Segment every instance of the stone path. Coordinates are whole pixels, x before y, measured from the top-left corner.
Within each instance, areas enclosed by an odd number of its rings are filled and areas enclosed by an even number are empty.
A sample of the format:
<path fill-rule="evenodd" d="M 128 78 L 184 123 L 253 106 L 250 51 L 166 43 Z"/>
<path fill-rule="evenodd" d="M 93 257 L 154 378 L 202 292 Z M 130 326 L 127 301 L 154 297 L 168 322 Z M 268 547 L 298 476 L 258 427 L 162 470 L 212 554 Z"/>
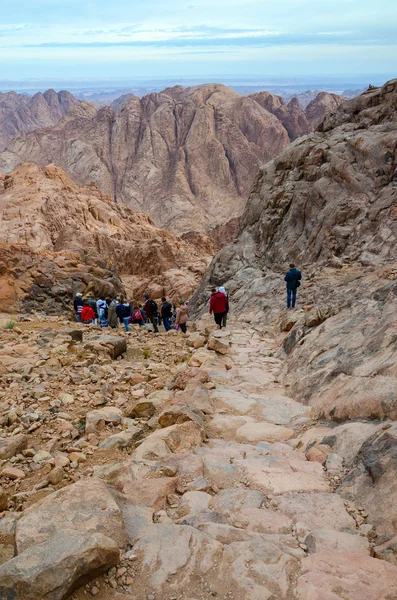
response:
<path fill-rule="evenodd" d="M 215 597 L 224 600 L 363 600 L 397 599 L 397 567 L 371 557 L 369 541 L 347 510 L 341 498 L 333 493 L 326 472 L 319 462 L 308 462 L 303 452 L 298 449 L 300 432 L 311 423 L 308 408 L 290 398 L 278 380 L 281 362 L 273 357 L 274 342 L 253 330 L 234 326 L 230 330 L 216 334 L 229 349 L 225 355 L 200 349 L 193 355 L 192 364 L 201 364 L 200 370 L 207 372 L 213 383 L 205 418 L 207 438 L 197 448 L 192 431 L 181 432 L 185 451 L 181 453 L 177 442 L 172 453 L 168 441 L 169 429 L 187 426 L 188 422 L 159 430 L 150 435 L 131 457 L 130 470 L 139 470 L 133 459 L 144 461 L 152 476 L 135 474 L 121 489 L 128 497 L 136 490 L 136 503 L 146 498 L 146 510 L 142 506 L 138 523 L 130 510 L 130 520 L 135 576 L 131 591 L 135 600 L 200 600 Z M 175 394 L 174 402 L 182 402 L 194 410 L 198 393 L 205 397 L 207 390 L 194 376 L 184 390 Z"/>
<path fill-rule="evenodd" d="M 83 600 L 91 595 L 100 600 L 342 600 L 393 600 L 397 598 L 397 566 L 373 557 L 366 517 L 334 492 L 332 475 L 318 462 L 307 460 L 304 450 L 314 434 L 316 423 L 311 419 L 310 408 L 294 401 L 279 381 L 282 362 L 273 356 L 277 350 L 274 339 L 233 321 L 229 330 L 211 333 L 207 342 L 208 323 L 202 322 L 188 340 L 193 352 L 174 379 L 172 389 L 157 389 L 145 398 L 141 389 L 131 404 L 90 410 L 85 417 L 85 433 L 92 436 L 99 422 L 125 422 L 126 429 L 101 441 L 100 448 L 126 448 L 116 462 L 113 453 L 75 483 L 59 489 L 12 518 L 0 523 L 0 540 L 14 536 L 18 556 L 0 566 L 0 596 L 3 589 L 15 600 L 33 600 L 40 598 Z M 86 581 L 92 581 L 70 595 L 71 591 Z M 166 340 L 159 336 L 159 343 L 166 349 Z M 168 369 L 163 363 L 155 368 Z"/>

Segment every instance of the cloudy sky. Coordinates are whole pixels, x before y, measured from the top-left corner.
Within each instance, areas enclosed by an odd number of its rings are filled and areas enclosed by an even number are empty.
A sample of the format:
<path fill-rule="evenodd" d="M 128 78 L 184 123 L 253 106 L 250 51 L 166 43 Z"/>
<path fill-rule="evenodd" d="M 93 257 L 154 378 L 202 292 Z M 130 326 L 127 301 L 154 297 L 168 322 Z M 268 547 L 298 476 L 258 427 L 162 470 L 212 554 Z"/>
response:
<path fill-rule="evenodd" d="M 86 77 L 181 76 L 199 77 L 215 75 L 253 75 L 294 76 L 335 74 L 394 73 L 397 65 L 397 0 L 225 0 L 12 0 L 7 3 L 7 10 L 2 12 L 0 27 L 0 78 Z"/>

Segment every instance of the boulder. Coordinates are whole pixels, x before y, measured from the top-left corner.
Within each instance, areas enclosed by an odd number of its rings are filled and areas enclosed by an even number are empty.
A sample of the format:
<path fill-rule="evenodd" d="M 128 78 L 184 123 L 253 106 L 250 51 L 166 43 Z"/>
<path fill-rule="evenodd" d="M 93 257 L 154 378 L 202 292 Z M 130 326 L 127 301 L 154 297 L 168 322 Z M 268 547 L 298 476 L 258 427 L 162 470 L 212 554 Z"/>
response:
<path fill-rule="evenodd" d="M 62 489 L 47 496 L 24 511 L 17 524 L 16 533 L 16 543 L 18 554 L 31 547 L 47 540 L 63 528 L 75 529 L 80 532 L 100 533 L 115 540 L 120 547 L 124 545 L 126 538 L 121 513 L 106 484 L 98 479 L 79 480 L 71 486 Z"/>
<path fill-rule="evenodd" d="M 199 410 L 195 409 L 183 404 L 177 403 L 164 410 L 160 413 L 158 421 L 161 427 L 168 427 L 175 424 L 180 424 L 189 421 L 197 422 L 200 426 L 204 428 L 205 422 L 203 413 Z"/>
<path fill-rule="evenodd" d="M 155 412 L 155 406 L 153 402 L 148 400 L 133 400 L 127 404 L 124 411 L 126 416 L 132 418 L 149 418 L 153 416 Z"/>
<path fill-rule="evenodd" d="M 19 434 L 6 438 L 0 438 L 0 460 L 3 460 L 11 458 L 26 449 L 28 444 L 28 436 L 24 434 Z"/>
<path fill-rule="evenodd" d="M 127 352 L 127 341 L 125 337 L 122 337 L 110 335 L 102 335 L 97 337 L 91 342 L 85 345 L 90 349 L 100 354 L 105 353 L 113 359 L 116 359 L 123 354 Z"/>
<path fill-rule="evenodd" d="M 331 452 L 331 448 L 329 446 L 320 444 L 321 445 L 316 445 L 311 447 L 306 453 L 306 457 L 308 461 L 318 462 L 325 466 L 325 462 L 326 464 L 328 454 Z"/>
<path fill-rule="evenodd" d="M 196 367 L 189 367 L 180 372 L 177 376 L 172 386 L 174 390 L 185 390 L 186 386 L 193 380 L 202 383 L 206 383 L 210 381 L 209 373 L 203 369 Z"/>
<path fill-rule="evenodd" d="M 208 349 L 212 350 L 223 355 L 227 353 L 230 347 L 230 343 L 228 339 L 217 337 L 213 334 L 211 334 L 208 341 Z"/>
<path fill-rule="evenodd" d="M 4 489 L 0 486 L 0 512 L 5 510 L 7 509 L 9 500 L 8 495 Z"/>
<path fill-rule="evenodd" d="M 131 446 L 141 439 L 143 434 L 142 429 L 137 427 L 130 427 L 126 430 L 111 436 L 107 438 L 99 443 L 99 448 L 127 448 Z"/>
<path fill-rule="evenodd" d="M 96 431 L 104 428 L 105 424 L 111 423 L 112 424 L 120 424 L 123 414 L 121 410 L 117 408 L 108 406 L 100 409 L 96 410 L 89 411 L 86 415 L 86 433 L 95 433 Z"/>
<path fill-rule="evenodd" d="M 62 600 L 69 597 L 75 589 L 94 579 L 118 563 L 120 556 L 119 548 L 115 541 L 99 533 L 88 533 L 67 529 L 61 529 L 53 536 L 47 540 L 27 549 L 14 558 L 0 566 L 0 598 L 12 600 Z"/>

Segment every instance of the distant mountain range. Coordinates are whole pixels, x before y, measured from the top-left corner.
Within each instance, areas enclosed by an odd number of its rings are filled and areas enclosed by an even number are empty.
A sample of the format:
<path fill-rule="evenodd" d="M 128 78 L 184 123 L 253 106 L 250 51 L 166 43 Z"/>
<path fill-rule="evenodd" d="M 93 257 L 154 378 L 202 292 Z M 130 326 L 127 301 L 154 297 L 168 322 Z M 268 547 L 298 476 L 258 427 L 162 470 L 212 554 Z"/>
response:
<path fill-rule="evenodd" d="M 19 118 L 15 133 L 26 131 L 10 140 L 12 133 L 6 126 L 2 134 L 5 148 L 0 155 L 0 170 L 7 173 L 23 162 L 33 162 L 43 167 L 53 161 L 64 169 L 80 184 L 88 184 L 93 181 L 116 202 L 149 214 L 157 225 L 179 234 L 191 231 L 207 232 L 214 226 L 222 225 L 241 215 L 258 168 L 278 154 L 291 141 L 313 130 L 330 110 L 334 109 L 345 99 L 323 91 L 303 110 L 295 98 L 286 104 L 280 96 L 263 91 L 244 98 L 223 84 L 208 84 L 189 88 L 178 86 L 140 98 L 129 94 L 100 109 L 90 103 L 80 101 L 67 92 L 48 91 L 31 99 L 15 94 L 7 94 L 9 114 L 13 111 L 19 115 L 23 105 L 25 119 Z M 31 131 L 41 118 L 41 128 Z M 66 108 L 72 108 L 65 116 Z"/>

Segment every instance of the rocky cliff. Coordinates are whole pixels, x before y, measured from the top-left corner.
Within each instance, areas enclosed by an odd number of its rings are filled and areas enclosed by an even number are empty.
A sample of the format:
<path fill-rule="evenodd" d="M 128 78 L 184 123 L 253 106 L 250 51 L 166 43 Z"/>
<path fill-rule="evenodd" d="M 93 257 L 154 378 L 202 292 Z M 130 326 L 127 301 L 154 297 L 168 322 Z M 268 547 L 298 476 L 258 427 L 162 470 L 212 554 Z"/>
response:
<path fill-rule="evenodd" d="M 165 291 L 173 297 L 184 296 L 194 290 L 214 251 L 214 246 L 209 238 L 202 238 L 198 247 L 156 227 L 149 216 L 116 205 L 93 185 L 83 188 L 76 185 L 64 171 L 54 165 L 47 166 L 43 171 L 35 164 L 23 164 L 4 178 L 0 200 L 1 310 L 17 308 L 19 301 L 27 308 L 40 308 L 46 311 L 60 311 L 59 303 L 69 305 L 72 293 L 78 290 L 109 295 L 126 291 L 129 297 L 137 299 L 148 289 L 156 298 Z"/>
<path fill-rule="evenodd" d="M 58 93 L 51 89 L 43 93 L 38 93 L 31 97 L 26 95 L 13 92 L 5 93 L 0 93 L 0 150 L 4 149 L 12 138 L 22 133 L 28 132 L 38 128 L 51 126 L 59 121 L 74 107 L 81 103 L 74 96 L 67 91 L 62 91 Z"/>
<path fill-rule="evenodd" d="M 249 96 L 259 104 L 278 118 L 286 130 L 291 141 L 296 139 L 313 131 L 323 119 L 328 112 L 333 111 L 346 100 L 343 97 L 326 92 L 317 93 L 315 97 L 310 101 L 306 109 L 302 108 L 297 97 L 292 98 L 288 103 L 285 103 L 282 97 L 272 94 L 267 91 L 256 93 Z"/>
<path fill-rule="evenodd" d="M 232 310 L 270 328 L 276 322 L 286 359 L 284 378 L 294 396 L 312 407 L 317 417 L 339 422 L 361 419 L 378 420 L 397 419 L 397 360 L 395 318 L 397 287 L 397 181 L 396 158 L 397 121 L 397 79 L 341 105 L 332 115 L 326 116 L 317 131 L 293 143 L 260 170 L 241 221 L 240 232 L 235 242 L 225 247 L 216 255 L 192 303 L 197 312 L 205 308 L 212 286 L 224 284 L 230 293 Z M 382 445 L 368 439 L 365 452 L 349 463 L 353 470 L 343 488 L 349 498 L 360 494 L 367 499 L 367 510 L 389 540 L 394 534 L 391 523 L 397 516 L 388 509 L 395 488 L 388 475 L 381 476 L 395 446 L 395 436 Z M 299 291 L 299 309 L 288 313 L 282 308 L 285 302 L 283 276 L 292 260 L 303 270 L 303 284 Z M 377 466 L 377 475 L 373 477 L 368 470 L 372 459 Z M 371 488 L 376 480 L 378 493 Z"/>
<path fill-rule="evenodd" d="M 311 130 L 312 126 L 299 106 L 291 100 L 287 108 L 279 98 L 266 94 L 266 102 L 258 97 L 242 97 L 223 85 L 209 84 L 186 89 L 178 87 L 151 94 L 140 99 L 134 96 L 115 106 L 118 110 L 108 107 L 98 110 L 85 102 L 54 126 L 15 138 L 0 156 L 0 169 L 7 173 L 22 161 L 31 161 L 43 166 L 53 161 L 70 173 L 75 180 L 82 184 L 96 183 L 100 189 L 118 202 L 149 214 L 157 225 L 178 233 L 184 233 L 192 230 L 206 232 L 210 226 L 221 225 L 241 215 L 258 168 L 280 152 L 295 137 Z M 271 103 L 281 105 L 281 109 L 271 108 Z"/>

